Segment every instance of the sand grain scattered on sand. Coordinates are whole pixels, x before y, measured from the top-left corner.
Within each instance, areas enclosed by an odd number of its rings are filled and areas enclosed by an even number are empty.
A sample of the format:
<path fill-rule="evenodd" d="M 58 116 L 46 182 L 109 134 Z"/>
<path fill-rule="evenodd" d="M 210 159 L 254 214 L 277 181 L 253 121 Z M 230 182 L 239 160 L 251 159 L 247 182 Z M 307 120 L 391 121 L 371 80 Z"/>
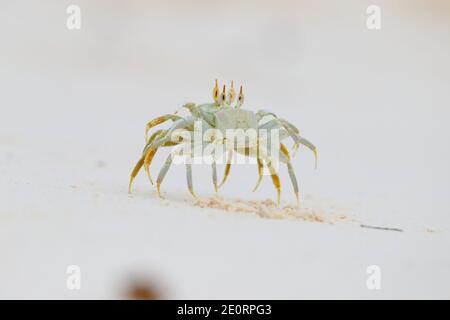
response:
<path fill-rule="evenodd" d="M 305 221 L 332 224 L 345 221 L 352 221 L 343 213 L 344 209 L 338 209 L 334 206 L 323 202 L 320 206 L 316 205 L 311 197 L 307 198 L 300 207 L 290 204 L 278 207 L 275 201 L 268 199 L 260 201 L 252 200 L 244 200 L 240 199 L 230 200 L 225 199 L 219 196 L 213 196 L 215 197 L 199 198 L 194 202 L 194 206 L 205 208 L 211 208 L 238 213 L 253 213 L 263 218 L 274 219 L 297 219 Z"/>

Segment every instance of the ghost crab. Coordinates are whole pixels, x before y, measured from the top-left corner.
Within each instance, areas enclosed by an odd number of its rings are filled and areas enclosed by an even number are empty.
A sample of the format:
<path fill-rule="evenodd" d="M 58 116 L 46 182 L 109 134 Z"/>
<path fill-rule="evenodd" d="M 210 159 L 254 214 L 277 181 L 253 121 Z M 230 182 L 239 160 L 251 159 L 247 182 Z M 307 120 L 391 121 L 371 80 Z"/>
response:
<path fill-rule="evenodd" d="M 183 117 L 177 114 L 179 110 L 172 114 L 167 114 L 156 118 L 146 124 L 146 143 L 141 156 L 132 171 L 129 183 L 129 193 L 131 193 L 132 183 L 143 166 L 152 185 L 153 181 L 150 172 L 150 165 L 158 149 L 162 147 L 171 147 L 186 144 L 192 144 L 192 140 L 183 138 L 174 134 L 179 130 L 185 130 L 192 137 L 196 120 L 200 121 L 203 129 L 208 130 L 217 130 L 221 132 L 238 129 L 275 130 L 279 133 L 279 138 L 277 155 L 280 162 L 286 164 L 298 205 L 299 203 L 299 190 L 297 181 L 291 161 L 291 157 L 288 150 L 281 140 L 290 137 L 294 143 L 294 156 L 300 144 L 313 151 L 317 168 L 317 149 L 312 143 L 300 136 L 298 129 L 288 121 L 278 117 L 272 112 L 265 110 L 260 110 L 256 112 L 242 109 L 244 98 L 242 85 L 236 100 L 236 104 L 232 105 L 236 97 L 233 82 L 227 92 L 224 84 L 221 92 L 216 79 L 213 91 L 213 103 L 198 104 L 190 103 L 183 105 L 180 109 L 184 108 L 188 110 L 190 115 Z M 276 189 L 278 205 L 280 204 L 281 185 L 277 170 L 273 162 L 273 158 L 268 155 L 267 150 L 257 146 L 261 141 L 258 136 L 255 143 L 239 147 L 235 146 L 227 147 L 227 161 L 222 181 L 218 185 L 215 157 L 211 163 L 213 184 L 216 192 L 226 181 L 230 171 L 233 152 L 256 157 L 258 166 L 258 179 L 253 191 L 256 191 L 262 181 L 264 166 L 268 168 L 274 185 Z M 172 152 L 167 158 L 157 178 L 156 184 L 158 195 L 162 198 L 160 186 L 174 158 L 174 154 Z M 197 197 L 193 190 L 191 161 L 185 161 L 188 189 L 193 196 Z M 150 129 L 167 121 L 173 121 L 172 126 L 168 129 L 161 129 L 156 131 L 148 138 Z M 203 139 L 201 143 L 203 147 L 213 143 L 220 143 L 224 145 L 225 139 L 213 139 Z M 264 117 L 273 117 L 269 121 L 261 123 Z"/>

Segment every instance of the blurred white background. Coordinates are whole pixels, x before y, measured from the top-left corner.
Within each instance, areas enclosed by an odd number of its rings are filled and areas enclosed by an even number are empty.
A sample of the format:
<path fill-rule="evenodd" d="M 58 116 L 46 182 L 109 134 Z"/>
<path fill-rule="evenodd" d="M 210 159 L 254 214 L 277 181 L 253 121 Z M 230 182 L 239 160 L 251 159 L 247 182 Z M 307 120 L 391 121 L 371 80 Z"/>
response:
<path fill-rule="evenodd" d="M 431 298 L 449 298 L 450 151 L 449 147 L 450 63 L 450 2 L 443 0 L 427 1 L 194 1 L 0 1 L 0 244 L 0 298 L 118 298 L 115 286 L 132 269 L 159 274 L 168 287 L 168 298 Z M 162 187 L 170 202 L 160 202 L 143 173 L 136 180 L 134 197 L 127 196 L 128 176 L 143 147 L 145 123 L 157 116 L 175 111 L 183 102 L 209 102 L 214 79 L 244 85 L 246 109 L 269 109 L 299 126 L 303 135 L 319 147 L 319 168 L 315 172 L 311 153 L 301 149 L 294 162 L 302 192 L 347 207 L 359 220 L 403 228 L 406 232 L 399 234 L 291 221 L 273 221 L 193 208 L 185 183 L 184 166 L 171 168 Z M 276 198 L 268 177 L 257 194 L 250 194 L 258 173 L 255 167 L 246 165 L 233 167 L 227 184 L 220 193 L 229 198 Z M 213 194 L 209 166 L 195 166 L 194 187 L 203 196 Z M 381 291 L 367 291 L 365 267 L 372 264 L 380 265 L 386 280 Z M 78 263 L 83 271 L 83 289 L 75 292 L 65 289 L 66 266 Z M 81 30 L 68 30 L 66 9 L 71 3 L 81 7 Z M 373 3 L 381 8 L 381 30 L 368 30 L 366 8 Z M 282 172 L 283 201 L 292 202 L 294 198 L 286 172 Z M 160 155 L 153 166 L 154 176 L 165 157 Z"/>

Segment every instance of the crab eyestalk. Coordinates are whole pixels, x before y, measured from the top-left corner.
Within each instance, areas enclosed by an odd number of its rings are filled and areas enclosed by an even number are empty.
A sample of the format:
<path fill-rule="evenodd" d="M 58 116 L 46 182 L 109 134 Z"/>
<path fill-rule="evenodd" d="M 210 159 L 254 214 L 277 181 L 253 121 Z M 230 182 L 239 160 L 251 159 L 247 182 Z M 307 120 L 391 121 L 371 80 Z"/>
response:
<path fill-rule="evenodd" d="M 219 91 L 218 82 L 216 78 L 215 83 L 215 85 L 213 89 L 213 98 L 215 103 L 218 104 L 219 104 Z"/>
<path fill-rule="evenodd" d="M 241 84 L 240 89 L 237 101 L 236 108 L 240 108 L 243 104 L 244 101 L 243 88 Z"/>
<path fill-rule="evenodd" d="M 226 104 L 230 107 L 234 100 L 235 99 L 236 93 L 234 89 L 234 83 L 232 80 L 231 83 L 230 88 L 227 95 Z"/>
<path fill-rule="evenodd" d="M 221 94 L 220 92 L 219 100 L 218 102 L 219 106 L 223 107 L 225 103 L 226 99 L 226 87 L 224 84 L 223 89 Z"/>

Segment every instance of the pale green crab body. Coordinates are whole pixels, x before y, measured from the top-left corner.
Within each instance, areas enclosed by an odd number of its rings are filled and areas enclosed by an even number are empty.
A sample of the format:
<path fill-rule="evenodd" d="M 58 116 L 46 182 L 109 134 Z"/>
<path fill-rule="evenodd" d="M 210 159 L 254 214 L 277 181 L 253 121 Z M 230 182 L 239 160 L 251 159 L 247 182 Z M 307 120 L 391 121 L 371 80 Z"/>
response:
<path fill-rule="evenodd" d="M 245 130 L 252 129 L 256 131 L 258 128 L 258 123 L 259 119 L 253 111 L 233 108 L 228 108 L 226 109 L 220 110 L 214 113 L 215 127 L 220 130 L 225 136 L 226 130 L 232 129 L 240 129 Z"/>
<path fill-rule="evenodd" d="M 204 139 L 201 143 L 204 148 L 211 144 L 223 144 L 227 153 L 227 161 L 224 176 L 221 183 L 217 184 L 217 174 L 215 156 L 213 154 L 212 169 L 213 184 L 216 191 L 224 184 L 229 174 L 234 152 L 240 153 L 246 156 L 253 156 L 257 158 L 259 179 L 253 191 L 258 188 L 263 176 L 263 170 L 265 166 L 268 168 L 274 185 L 277 191 L 279 205 L 281 188 L 277 167 L 274 163 L 273 147 L 275 147 L 275 154 L 280 162 L 286 164 L 296 197 L 299 204 L 299 192 L 297 180 L 291 162 L 291 157 L 286 147 L 281 141 L 289 137 L 293 139 L 295 152 L 300 144 L 305 146 L 314 152 L 317 166 L 317 149 L 312 143 L 300 136 L 299 131 L 295 126 L 286 120 L 279 118 L 272 112 L 263 110 L 255 111 L 241 109 L 244 98 L 241 87 L 235 106 L 230 105 L 234 102 L 235 93 L 232 81 L 231 88 L 226 95 L 225 86 L 220 94 L 217 79 L 213 92 L 214 103 L 209 103 L 197 105 L 193 103 L 186 103 L 182 108 L 189 110 L 190 116 L 181 117 L 177 113 L 164 115 L 149 122 L 146 127 L 146 144 L 139 160 L 132 171 L 129 186 L 130 193 L 133 181 L 143 165 L 152 184 L 153 184 L 149 168 L 156 151 L 162 147 L 192 144 L 192 139 L 186 139 L 178 136 L 174 139 L 174 133 L 178 130 L 183 130 L 192 138 L 195 133 L 196 123 L 202 123 L 202 135 L 209 129 L 215 132 L 210 139 Z M 158 193 L 161 197 L 160 186 L 175 156 L 171 153 L 167 158 L 159 173 L 156 183 Z M 195 198 L 196 196 L 193 190 L 192 173 L 192 161 L 185 161 L 188 189 Z M 168 120 L 174 121 L 169 129 L 155 131 L 149 138 L 148 133 L 151 128 Z M 236 143 L 236 139 L 240 140 L 237 132 L 244 133 L 244 144 Z M 273 139 L 271 134 L 260 135 L 261 131 L 277 133 L 277 140 Z M 274 118 L 266 122 L 261 121 L 267 116 Z M 230 140 L 230 132 L 234 134 Z"/>

